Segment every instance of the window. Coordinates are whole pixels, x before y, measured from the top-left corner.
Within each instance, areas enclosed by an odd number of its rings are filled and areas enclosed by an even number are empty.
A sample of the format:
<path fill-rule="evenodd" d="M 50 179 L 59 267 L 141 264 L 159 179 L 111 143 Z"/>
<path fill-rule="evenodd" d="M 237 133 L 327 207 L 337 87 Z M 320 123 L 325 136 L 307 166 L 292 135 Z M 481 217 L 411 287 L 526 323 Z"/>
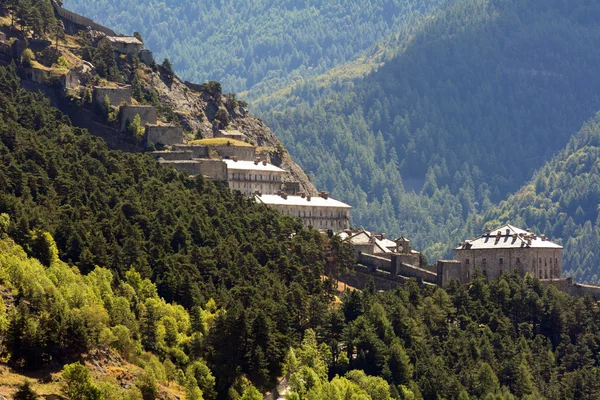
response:
<path fill-rule="evenodd" d="M 482 261 L 482 265 L 484 265 L 484 267 L 487 263 L 487 262 L 486 258 L 483 258 Z"/>
<path fill-rule="evenodd" d="M 516 264 L 520 264 L 520 259 L 518 256 L 516 259 Z"/>
<path fill-rule="evenodd" d="M 470 260 L 468 258 L 465 260 L 465 264 L 468 265 L 470 264 Z"/>
<path fill-rule="evenodd" d="M 499 258 L 499 264 L 502 265 L 503 265 L 503 258 L 501 258 L 503 257 Z"/>

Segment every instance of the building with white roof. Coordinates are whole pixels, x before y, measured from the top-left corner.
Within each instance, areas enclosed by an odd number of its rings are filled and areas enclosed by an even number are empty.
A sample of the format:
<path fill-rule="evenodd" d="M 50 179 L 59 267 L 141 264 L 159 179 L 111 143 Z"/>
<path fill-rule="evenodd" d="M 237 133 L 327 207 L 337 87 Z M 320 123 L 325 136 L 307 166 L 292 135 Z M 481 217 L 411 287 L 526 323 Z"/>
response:
<path fill-rule="evenodd" d="M 281 212 L 301 219 L 306 226 L 311 226 L 320 230 L 330 230 L 338 232 L 349 229 L 350 213 L 351 206 L 340 201 L 331 198 L 323 191 L 320 196 L 313 197 L 309 195 L 291 196 L 283 193 L 272 195 L 264 194 L 255 196 L 257 201 L 275 209 Z"/>
<path fill-rule="evenodd" d="M 109 42 L 114 48 L 118 52 L 124 54 L 128 54 L 132 55 L 137 53 L 142 50 L 144 45 L 138 38 L 131 36 L 105 36 L 100 40 L 105 40 Z"/>
<path fill-rule="evenodd" d="M 243 161 L 235 159 L 226 159 L 222 161 L 227 165 L 229 186 L 231 190 L 238 190 L 246 196 L 250 196 L 258 192 L 262 194 L 274 194 L 280 192 L 282 188 L 284 177 L 288 172 L 265 161 Z"/>
<path fill-rule="evenodd" d="M 545 235 L 537 235 L 527 230 L 522 230 L 509 224 L 494 230 L 489 230 L 479 238 L 462 242 L 454 251 L 456 260 L 460 262 L 462 273 L 462 280 L 468 282 L 476 268 L 480 269 L 484 275 L 490 278 L 494 278 L 504 273 L 516 270 L 522 275 L 528 273 L 540 279 L 560 279 L 562 274 L 562 255 L 563 247 L 548 240 Z"/>

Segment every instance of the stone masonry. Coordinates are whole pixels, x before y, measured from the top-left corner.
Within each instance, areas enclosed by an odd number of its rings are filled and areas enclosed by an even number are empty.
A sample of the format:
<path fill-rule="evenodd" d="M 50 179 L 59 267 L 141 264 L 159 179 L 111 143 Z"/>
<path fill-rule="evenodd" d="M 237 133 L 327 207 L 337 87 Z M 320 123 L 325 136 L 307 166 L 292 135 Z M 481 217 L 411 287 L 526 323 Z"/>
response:
<path fill-rule="evenodd" d="M 127 129 L 128 125 L 132 122 L 136 115 L 140 116 L 142 126 L 149 124 L 157 124 L 157 109 L 152 106 L 133 105 L 129 105 L 121 108 L 121 117 L 120 115 L 121 126 L 120 131 L 124 133 Z"/>
<path fill-rule="evenodd" d="M 145 137 L 147 145 L 152 144 L 150 143 L 165 145 L 172 145 L 179 144 L 183 143 L 184 137 L 183 129 L 181 126 L 169 125 L 161 125 L 147 124 L 146 126 Z"/>

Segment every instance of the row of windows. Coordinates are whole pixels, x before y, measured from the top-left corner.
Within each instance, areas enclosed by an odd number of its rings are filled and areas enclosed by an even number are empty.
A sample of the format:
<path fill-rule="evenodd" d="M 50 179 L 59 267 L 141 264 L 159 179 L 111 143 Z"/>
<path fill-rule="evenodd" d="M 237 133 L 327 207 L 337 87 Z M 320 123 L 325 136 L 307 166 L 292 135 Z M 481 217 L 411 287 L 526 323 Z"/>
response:
<path fill-rule="evenodd" d="M 245 174 L 238 173 L 236 177 L 236 173 L 232 173 L 230 180 L 245 180 L 264 181 L 262 180 L 277 182 L 281 182 L 283 181 L 283 177 L 279 175 L 265 175 L 263 180 L 263 175 L 261 174 L 254 174 L 254 180 L 252 174 L 248 176 Z"/>
<path fill-rule="evenodd" d="M 504 260 L 501 256 L 498 260 L 498 265 L 502 265 L 504 264 Z M 486 258 L 482 258 L 481 264 L 483 265 L 487 265 L 487 260 Z M 520 258 L 517 257 L 515 263 L 518 264 L 516 265 L 521 264 Z M 465 264 L 468 265 L 470 264 L 470 259 L 467 258 L 465 261 Z M 557 263 L 558 265 L 558 261 L 556 257 L 554 260 L 556 265 Z M 542 261 L 541 257 L 540 259 L 539 257 L 539 263 L 541 266 Z M 550 258 L 549 261 L 550 265 L 552 265 L 552 258 Z M 547 265 L 547 259 L 544 259 L 544 264 Z"/>

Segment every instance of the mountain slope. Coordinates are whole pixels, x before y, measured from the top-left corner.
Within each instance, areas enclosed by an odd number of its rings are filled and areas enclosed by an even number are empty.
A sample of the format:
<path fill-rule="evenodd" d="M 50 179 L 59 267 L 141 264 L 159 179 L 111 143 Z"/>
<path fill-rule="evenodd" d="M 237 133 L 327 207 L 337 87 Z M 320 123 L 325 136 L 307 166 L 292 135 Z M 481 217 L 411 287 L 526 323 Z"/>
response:
<path fill-rule="evenodd" d="M 201 82 L 212 80 L 220 81 L 227 91 L 239 92 L 260 85 L 255 90 L 260 93 L 270 91 L 271 87 L 298 78 L 321 73 L 334 66 L 354 59 L 360 53 L 386 37 L 395 34 L 417 15 L 430 11 L 446 0 L 369 0 L 358 3 L 350 0 L 324 1 L 320 0 L 271 2 L 262 0 L 250 2 L 236 0 L 224 1 L 176 1 L 104 0 L 92 2 L 79 0 L 66 0 L 65 7 L 89 16 L 110 27 L 123 31 L 137 30 L 145 37 L 147 45 L 161 58 L 169 56 L 176 70 L 186 79 Z"/>
<path fill-rule="evenodd" d="M 566 275 L 573 276 L 576 280 L 594 283 L 600 282 L 600 272 L 597 267 L 600 263 L 600 220 L 599 216 L 600 192 L 600 113 L 586 123 L 561 152 L 536 173 L 532 181 L 497 207 L 492 208 L 486 215 L 493 225 L 496 221 L 511 221 L 523 226 L 533 227 L 536 231 L 543 232 L 556 238 L 563 238 L 562 243 L 565 247 L 564 267 Z"/>
<path fill-rule="evenodd" d="M 180 303 L 200 318 L 201 308 L 211 298 L 228 312 L 214 320 L 214 329 L 203 331 L 196 326 L 196 338 L 183 350 L 160 349 L 156 341 L 161 334 L 155 319 L 144 319 L 149 339 L 143 343 L 146 351 L 159 352 L 184 369 L 196 359 L 205 358 L 216 378 L 216 390 L 224 396 L 234 380 L 244 374 L 259 385 L 267 385 L 271 379 L 279 375 L 284 349 L 296 341 L 301 331 L 315 324 L 307 319 L 304 309 L 326 309 L 329 300 L 327 283 L 321 280 L 325 259 L 323 239 L 318 232 L 304 228 L 301 221 L 281 215 L 239 195 L 234 195 L 223 185 L 199 178 L 193 179 L 160 166 L 151 156 L 109 150 L 103 141 L 74 126 L 40 94 L 23 91 L 13 68 L 0 67 L 0 199 L 1 229 L 46 266 L 51 265 L 57 253 L 63 262 L 79 267 L 84 274 L 94 270 L 96 265 L 110 268 L 115 286 L 125 280 L 133 267 L 144 278 L 151 278 L 159 295 L 168 301 Z M 24 351 L 36 351 L 28 346 Z"/>
<path fill-rule="evenodd" d="M 284 141 L 297 161 L 315 177 L 314 181 L 354 206 L 354 223 L 394 234 L 407 234 L 428 250 L 429 257 L 440 257 L 447 253 L 450 245 L 473 229 L 481 230 L 481 221 L 475 216 L 520 187 L 557 151 L 564 147 L 572 133 L 600 107 L 600 78 L 593 67 L 599 63 L 600 25 L 586 17 L 599 11 L 585 1 L 502 1 L 462 0 L 435 15 L 423 28 L 415 32 L 405 51 L 365 78 L 324 88 L 313 82 L 295 86 L 287 100 L 261 101 L 259 114 Z M 405 192 L 415 190 L 419 196 Z"/>

